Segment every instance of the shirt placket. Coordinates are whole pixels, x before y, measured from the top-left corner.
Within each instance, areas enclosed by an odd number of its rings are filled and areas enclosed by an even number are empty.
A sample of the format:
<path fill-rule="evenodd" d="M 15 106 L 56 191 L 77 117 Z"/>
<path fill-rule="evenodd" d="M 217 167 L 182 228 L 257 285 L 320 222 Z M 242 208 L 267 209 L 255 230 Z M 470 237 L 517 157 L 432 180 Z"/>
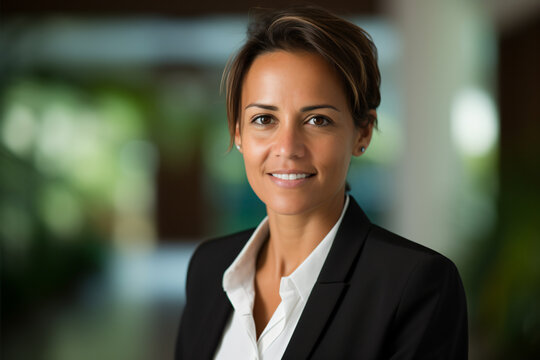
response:
<path fill-rule="evenodd" d="M 258 343 L 259 354 L 263 354 L 268 348 L 281 334 L 284 330 L 294 307 L 298 301 L 298 295 L 289 278 L 282 278 L 280 285 L 280 295 L 282 300 L 259 338 Z"/>

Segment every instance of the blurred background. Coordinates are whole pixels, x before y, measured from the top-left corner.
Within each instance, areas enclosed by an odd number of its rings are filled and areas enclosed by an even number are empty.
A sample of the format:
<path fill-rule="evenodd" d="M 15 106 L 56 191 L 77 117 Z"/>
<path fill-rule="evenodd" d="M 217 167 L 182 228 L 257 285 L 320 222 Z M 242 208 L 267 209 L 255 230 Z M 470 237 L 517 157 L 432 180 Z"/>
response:
<path fill-rule="evenodd" d="M 201 0 L 193 3 L 159 0 L 138 2 L 1 0 L 0 5 L 0 189 L 1 359 L 171 359 L 183 305 L 186 269 L 192 250 L 202 240 L 257 225 L 264 215 L 264 208 L 247 184 L 240 155 L 235 151 L 227 152 L 228 140 L 224 96 L 219 90 L 222 70 L 229 56 L 242 45 L 251 6 L 280 7 L 289 4 L 285 1 Z M 534 0 L 357 0 L 312 1 L 344 16 L 369 31 L 378 47 L 382 80 L 382 103 L 379 109 L 380 128 L 365 156 L 352 162 L 349 178 L 353 194 L 375 223 L 444 253 L 458 265 L 467 293 L 470 318 L 470 359 L 540 359 L 540 2 Z"/>

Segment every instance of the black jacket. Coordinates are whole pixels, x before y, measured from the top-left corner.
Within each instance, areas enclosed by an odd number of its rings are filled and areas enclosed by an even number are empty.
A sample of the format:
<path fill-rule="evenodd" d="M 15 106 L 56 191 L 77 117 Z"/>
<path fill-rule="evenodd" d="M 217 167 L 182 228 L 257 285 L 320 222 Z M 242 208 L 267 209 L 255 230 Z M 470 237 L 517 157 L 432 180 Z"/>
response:
<path fill-rule="evenodd" d="M 398 236 L 371 223 L 352 197 L 330 251 L 282 359 L 360 359 L 364 360 L 387 359 L 468 359 L 467 310 L 464 291 L 458 271 L 451 261 L 437 252 Z M 209 359 L 213 357 L 232 309 L 231 305 L 222 287 L 223 273 L 236 257 L 255 229 L 202 243 L 194 253 L 189 266 L 186 288 L 186 304 L 180 326 L 176 346 L 176 359 Z"/>

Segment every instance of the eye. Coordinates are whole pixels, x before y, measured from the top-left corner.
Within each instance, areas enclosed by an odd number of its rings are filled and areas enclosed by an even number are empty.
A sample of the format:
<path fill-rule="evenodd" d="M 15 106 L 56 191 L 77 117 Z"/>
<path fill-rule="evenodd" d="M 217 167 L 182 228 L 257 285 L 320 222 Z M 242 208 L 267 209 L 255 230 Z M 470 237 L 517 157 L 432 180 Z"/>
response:
<path fill-rule="evenodd" d="M 273 123 L 274 123 L 274 119 L 270 116 L 266 115 L 260 115 L 253 118 L 253 120 L 251 122 L 258 125 L 269 125 Z"/>
<path fill-rule="evenodd" d="M 331 124 L 331 120 L 323 116 L 313 116 L 308 119 L 307 123 L 320 127 L 322 127 L 327 126 Z"/>

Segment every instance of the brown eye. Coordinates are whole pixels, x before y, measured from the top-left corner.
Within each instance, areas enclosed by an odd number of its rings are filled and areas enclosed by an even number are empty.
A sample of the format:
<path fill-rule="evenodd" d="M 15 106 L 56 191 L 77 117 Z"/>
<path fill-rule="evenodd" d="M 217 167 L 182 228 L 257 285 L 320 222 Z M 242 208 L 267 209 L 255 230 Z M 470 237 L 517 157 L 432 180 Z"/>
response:
<path fill-rule="evenodd" d="M 319 127 L 323 127 L 328 125 L 332 122 L 330 120 L 325 117 L 319 116 L 312 116 L 308 121 L 308 123 Z"/>
<path fill-rule="evenodd" d="M 273 123 L 274 121 L 272 117 L 265 115 L 255 117 L 252 121 L 252 123 L 254 123 L 258 125 L 268 125 Z"/>

